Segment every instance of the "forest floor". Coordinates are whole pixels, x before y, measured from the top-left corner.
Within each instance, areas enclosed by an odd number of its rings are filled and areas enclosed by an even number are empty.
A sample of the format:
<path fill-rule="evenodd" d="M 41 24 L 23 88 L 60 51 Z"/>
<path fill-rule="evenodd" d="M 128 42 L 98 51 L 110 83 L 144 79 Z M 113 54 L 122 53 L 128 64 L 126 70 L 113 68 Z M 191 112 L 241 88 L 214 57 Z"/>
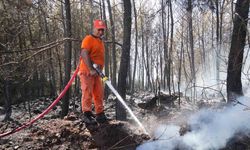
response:
<path fill-rule="evenodd" d="M 108 123 L 99 125 L 86 126 L 82 119 L 82 113 L 80 113 L 80 101 L 78 97 L 71 100 L 70 108 L 70 112 L 65 118 L 59 118 L 60 110 L 59 104 L 43 118 L 39 120 L 29 127 L 18 132 L 2 138 L 0 138 L 0 149 L 5 149 L 9 150 L 16 149 L 20 150 L 33 149 L 58 149 L 62 150 L 71 149 L 81 150 L 90 149 L 115 149 L 134 150 L 139 145 L 145 142 L 157 140 L 160 137 L 155 137 L 153 133 L 158 125 L 163 124 L 174 124 L 185 125 L 187 117 L 201 107 L 210 107 L 215 104 L 204 102 L 194 105 L 183 96 L 180 100 L 181 109 L 178 109 L 178 99 L 166 97 L 166 101 L 162 101 L 164 97 L 159 98 L 155 101 L 155 96 L 151 93 L 141 93 L 126 98 L 129 106 L 145 127 L 149 135 L 145 134 L 134 122 L 128 115 L 128 122 L 116 121 L 115 119 L 114 112 L 115 98 L 111 95 L 106 102 L 105 109 L 106 115 L 112 120 Z M 36 100 L 31 101 L 30 114 L 26 104 L 13 105 L 12 112 L 12 119 L 8 121 L 0 121 L 0 134 L 5 132 L 10 131 L 33 118 L 49 106 L 53 99 L 45 98 L 41 98 Z M 0 120 L 4 119 L 3 109 L 0 109 Z M 241 141 L 250 143 L 250 138 L 247 137 Z M 184 127 L 181 132 L 185 133 L 188 128 Z M 232 148 L 232 141 L 228 148 Z"/>

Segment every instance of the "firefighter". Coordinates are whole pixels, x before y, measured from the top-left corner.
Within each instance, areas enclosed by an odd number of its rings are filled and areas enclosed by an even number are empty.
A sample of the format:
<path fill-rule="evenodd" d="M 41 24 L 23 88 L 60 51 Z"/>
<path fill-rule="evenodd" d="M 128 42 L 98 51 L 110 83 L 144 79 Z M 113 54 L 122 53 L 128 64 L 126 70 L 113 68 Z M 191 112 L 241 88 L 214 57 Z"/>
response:
<path fill-rule="evenodd" d="M 104 43 L 102 40 L 106 26 L 103 20 L 94 20 L 93 26 L 93 30 L 92 34 L 87 35 L 83 40 L 81 46 L 81 55 L 79 75 L 81 86 L 82 94 L 81 103 L 83 114 L 83 119 L 85 123 L 90 124 L 103 123 L 107 122 L 107 118 L 104 112 L 103 97 L 104 93 L 101 78 L 93 67 L 93 64 L 97 64 L 99 69 L 102 70 L 104 66 L 104 54 L 105 50 Z M 95 116 L 92 112 L 92 99 L 95 107 Z"/>

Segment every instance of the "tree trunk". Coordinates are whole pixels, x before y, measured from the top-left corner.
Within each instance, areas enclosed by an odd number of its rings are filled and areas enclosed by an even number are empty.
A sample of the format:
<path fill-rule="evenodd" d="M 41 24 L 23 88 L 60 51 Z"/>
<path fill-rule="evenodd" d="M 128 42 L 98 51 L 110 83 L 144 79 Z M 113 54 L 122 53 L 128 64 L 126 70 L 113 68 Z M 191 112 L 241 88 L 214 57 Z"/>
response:
<path fill-rule="evenodd" d="M 70 40 L 67 40 L 64 45 L 65 64 L 65 71 L 64 86 L 66 86 L 66 85 L 70 79 L 71 69 L 71 51 L 72 45 Z M 71 21 L 70 6 L 70 2 L 69 0 L 65 0 L 65 24 L 64 37 L 66 38 L 70 38 L 71 36 Z M 61 115 L 62 117 L 67 115 L 68 113 L 69 106 L 70 92 L 70 87 L 69 89 L 66 93 L 63 99 L 62 104 L 62 110 Z"/>
<path fill-rule="evenodd" d="M 110 52 L 109 54 L 109 49 L 105 43 L 105 74 L 108 78 L 110 73 L 109 66 L 109 60 L 110 58 L 109 56 Z M 103 12 L 103 20 L 105 20 L 105 24 L 107 25 L 106 16 L 106 12 L 105 7 L 106 9 L 105 4 L 105 0 L 102 0 Z M 107 85 L 105 85 L 104 94 L 104 99 L 108 99 L 109 93 L 109 89 Z M 105 38 L 106 40 L 108 36 L 108 32 L 105 32 Z"/>
<path fill-rule="evenodd" d="M 249 10 L 249 0 L 237 0 L 236 7 L 236 11 L 234 21 L 233 33 L 231 42 L 231 46 L 228 60 L 227 79 L 227 94 L 228 102 L 230 102 L 234 101 L 237 96 L 239 96 L 243 95 L 241 77 L 241 73 L 243 56 L 246 38 L 247 26 L 247 21 Z"/>
<path fill-rule="evenodd" d="M 128 73 L 127 77 L 128 75 L 127 80 L 126 87 L 127 85 L 126 89 L 127 91 L 131 91 L 131 87 L 132 79 L 131 75 L 132 77 L 131 71 L 132 73 L 131 69 L 131 65 L 129 63 L 128 68 Z"/>
<path fill-rule="evenodd" d="M 109 17 L 111 27 L 111 31 L 112 47 L 112 58 L 114 59 L 112 59 L 113 68 L 111 76 L 112 85 L 116 88 L 117 86 L 116 75 L 117 69 L 116 54 L 115 36 L 115 25 L 113 20 L 113 16 L 111 7 L 110 0 L 107 0 L 108 5 Z"/>
<path fill-rule="evenodd" d="M 144 39 L 144 21 L 142 17 L 141 18 L 141 35 L 142 33 L 141 38 L 141 50 L 142 48 L 141 53 L 142 57 L 141 58 L 141 68 L 140 66 L 141 70 L 141 79 L 142 77 L 141 82 L 142 80 L 141 85 L 142 89 L 144 89 L 145 82 L 144 69 L 143 70 L 145 61 L 143 60 L 145 60 L 144 57 L 145 57 L 144 54 L 144 48 L 145 50 L 144 46 L 145 48 L 144 44 L 145 46 Z"/>
<path fill-rule="evenodd" d="M 184 64 L 183 62 L 184 50 L 184 46 L 183 42 L 184 44 L 183 36 L 184 38 L 183 31 L 183 25 L 181 29 L 182 30 L 181 35 L 182 39 L 181 37 L 181 51 L 179 55 L 179 60 L 178 75 L 178 95 L 179 93 L 178 98 L 178 100 L 179 110 L 181 106 L 181 100 L 180 98 L 181 94 L 180 96 L 181 90 L 180 92 L 181 84 L 181 78 L 182 80 L 181 76 L 182 68 L 182 64 Z"/>
<path fill-rule="evenodd" d="M 99 11 L 101 19 L 103 19 L 103 12 L 104 14 L 103 8 L 106 8 L 103 6 L 104 2 L 103 4 L 104 1 L 103 0 L 99 0 Z"/>
<path fill-rule="evenodd" d="M 220 46 L 220 26 L 219 28 L 220 23 L 219 8 L 219 0 L 216 0 L 215 4 L 216 6 L 216 50 L 215 48 L 216 54 L 216 80 L 218 84 L 219 82 L 219 81 L 220 75 L 219 77 L 220 71 L 220 57 L 221 53 Z"/>
<path fill-rule="evenodd" d="M 219 32 L 220 27 L 219 29 L 220 20 L 218 19 L 220 19 L 219 12 L 219 0 L 216 0 L 215 4 L 216 6 L 216 41 L 218 45 L 220 38 L 219 40 L 220 35 L 219 37 L 220 30 Z"/>
<path fill-rule="evenodd" d="M 10 91 L 11 93 L 10 86 L 10 82 L 9 80 L 5 80 L 4 83 L 4 91 L 5 99 L 4 97 L 5 107 L 5 117 L 4 119 L 5 121 L 10 120 L 12 111 L 11 102 L 11 95 Z"/>
<path fill-rule="evenodd" d="M 136 9 L 135 0 L 133 0 L 133 4 L 134 12 L 135 24 L 134 22 L 135 26 L 135 55 L 134 66 L 133 70 L 132 83 L 132 93 L 134 92 L 135 80 L 136 69 L 137 63 L 138 49 L 138 35 L 137 20 L 137 14 Z"/>
<path fill-rule="evenodd" d="M 166 86 L 168 89 L 169 94 L 171 94 L 171 88 L 170 83 L 171 85 L 170 81 L 171 82 L 170 80 L 171 68 L 169 68 L 170 55 L 169 48 L 169 41 L 170 25 L 170 15 L 169 6 L 168 8 L 167 15 L 167 19 L 166 23 L 167 21 L 166 32 L 166 38 L 167 50 L 165 55 L 166 57 L 165 59 L 167 60 L 165 61 L 166 69 L 165 75 L 167 82 L 167 86 Z"/>
<path fill-rule="evenodd" d="M 121 95 L 124 99 L 125 101 L 126 95 L 126 81 L 127 77 L 128 67 L 130 63 L 130 52 L 131 28 L 132 21 L 131 14 L 131 2 L 127 0 L 123 0 L 124 8 L 124 13 L 123 33 L 123 42 L 121 58 L 119 74 L 118 81 L 118 90 Z M 116 118 L 119 120 L 126 120 L 126 112 L 124 108 L 120 102 L 118 101 L 116 101 Z"/>
<path fill-rule="evenodd" d="M 170 42 L 169 57 L 168 67 L 169 69 L 169 81 L 170 79 L 170 74 L 171 76 L 172 85 L 173 89 L 173 92 L 175 92 L 174 75 L 174 68 L 172 66 L 172 56 L 173 48 L 173 44 L 174 40 L 173 42 L 174 27 L 173 11 L 172 10 L 172 3 L 173 2 L 169 1 L 169 10 L 170 14 L 171 28 L 170 32 L 171 32 L 170 38 Z M 171 95 L 171 90 L 169 90 L 169 95 Z"/>
<path fill-rule="evenodd" d="M 164 63 L 163 65 L 164 55 L 160 54 L 160 75 L 161 79 L 160 77 L 160 83 L 162 87 L 164 85 L 163 81 L 164 82 L 163 78 L 164 80 L 164 73 L 163 69 Z M 159 48 L 160 49 L 161 49 L 160 45 Z"/>
<path fill-rule="evenodd" d="M 192 0 L 188 0 L 188 5 L 187 9 L 188 17 L 188 26 L 189 42 L 190 50 L 191 60 L 190 64 L 191 63 L 191 78 L 193 89 L 192 87 L 193 91 L 192 93 L 193 95 L 193 102 L 195 102 L 196 94 L 195 83 L 196 85 L 195 69 L 194 50 L 193 34 L 193 30 L 192 15 Z"/>
<path fill-rule="evenodd" d="M 90 2 L 90 20 L 89 21 L 91 22 L 89 22 L 91 26 L 90 29 L 90 31 L 93 31 L 93 26 L 92 26 L 94 19 L 94 14 L 93 10 L 95 10 L 95 8 L 93 6 L 93 0 L 88 1 Z"/>
<path fill-rule="evenodd" d="M 61 91 L 63 87 L 63 78 L 62 65 L 60 56 L 59 51 L 59 50 L 56 46 L 56 52 L 58 64 L 58 67 L 59 71 L 58 69 L 59 73 L 58 71 L 59 77 L 59 90 Z"/>
<path fill-rule="evenodd" d="M 149 51 L 148 53 L 149 49 L 149 44 L 148 39 L 149 41 L 149 35 L 146 35 L 146 40 L 145 38 L 146 45 L 145 49 L 146 55 L 144 58 L 146 73 L 147 79 L 147 90 L 150 90 L 148 89 L 152 90 L 152 86 L 151 79 L 149 78 L 151 78 L 150 74 L 149 63 Z M 147 31 L 147 26 L 146 29 Z"/>
<path fill-rule="evenodd" d="M 164 0 L 162 0 L 161 3 L 161 12 L 162 10 L 161 14 L 162 28 L 163 37 L 163 41 L 164 57 L 164 62 L 165 60 L 164 67 L 164 79 L 163 86 L 165 90 L 167 86 L 166 85 L 166 81 L 168 86 L 169 85 L 168 74 L 169 76 L 168 60 L 168 39 L 166 35 L 166 18 L 165 7 Z"/>
<path fill-rule="evenodd" d="M 220 38 L 219 42 L 221 46 L 222 43 L 223 29 L 223 20 L 224 10 L 225 0 L 223 0 L 220 8 L 220 19 L 219 34 L 219 40 Z"/>
<path fill-rule="evenodd" d="M 48 74 L 50 81 L 49 79 L 50 87 L 50 91 L 49 95 L 52 97 L 56 95 L 55 79 L 55 76 L 53 64 L 52 58 L 53 60 L 52 53 L 51 51 L 48 51 L 47 54 L 49 58 Z M 47 21 L 45 12 L 43 10 L 44 25 L 46 36 L 46 41 L 49 42 L 50 42 L 50 36 L 49 29 Z"/>
<path fill-rule="evenodd" d="M 205 35 L 204 31 L 205 29 L 204 25 L 205 25 L 204 21 L 202 21 L 202 29 L 201 33 L 202 31 L 201 35 L 202 33 L 201 38 L 202 47 L 202 51 L 201 58 L 202 56 L 201 60 L 203 67 L 204 68 L 205 68 L 206 62 L 206 58 L 205 43 Z"/>
<path fill-rule="evenodd" d="M 222 1 L 222 5 L 220 1 L 219 3 L 219 0 L 216 0 L 216 51 L 217 49 L 216 54 L 217 52 L 216 61 L 216 77 L 217 83 L 219 83 L 220 77 L 220 65 L 221 61 L 220 63 L 222 41 L 222 31 L 223 15 L 225 0 Z"/>

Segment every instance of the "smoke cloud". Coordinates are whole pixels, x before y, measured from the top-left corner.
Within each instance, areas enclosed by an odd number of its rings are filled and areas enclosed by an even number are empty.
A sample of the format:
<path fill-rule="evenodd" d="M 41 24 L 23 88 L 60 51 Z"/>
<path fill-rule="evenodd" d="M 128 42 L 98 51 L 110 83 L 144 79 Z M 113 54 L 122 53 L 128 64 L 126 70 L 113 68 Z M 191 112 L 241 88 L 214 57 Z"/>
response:
<path fill-rule="evenodd" d="M 167 149 L 170 150 L 176 149 L 195 150 L 216 150 L 225 147 L 228 141 L 236 134 L 240 133 L 245 134 L 250 133 L 250 109 L 243 105 L 237 104 L 238 105 L 222 108 L 224 109 L 203 109 L 194 114 L 188 118 L 187 123 L 190 127 L 190 131 L 181 136 L 179 132 L 181 127 L 177 125 L 162 125 L 155 131 L 154 136 L 158 140 L 153 140 L 145 143 L 137 148 L 137 150 L 148 150 L 146 149 L 155 150 Z M 243 104 L 250 106 L 250 97 L 242 97 L 237 99 Z"/>

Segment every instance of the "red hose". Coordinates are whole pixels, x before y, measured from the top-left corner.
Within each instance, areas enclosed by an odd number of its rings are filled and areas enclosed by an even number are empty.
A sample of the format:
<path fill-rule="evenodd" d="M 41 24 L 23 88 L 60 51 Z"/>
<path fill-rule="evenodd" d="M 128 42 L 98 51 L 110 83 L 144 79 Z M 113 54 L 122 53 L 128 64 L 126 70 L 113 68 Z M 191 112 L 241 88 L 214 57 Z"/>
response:
<path fill-rule="evenodd" d="M 29 126 L 39 119 L 40 119 L 50 111 L 60 100 L 65 94 L 71 85 L 75 78 L 79 70 L 79 65 L 78 65 L 73 75 L 63 90 L 54 102 L 45 110 L 35 118 L 32 120 L 26 123 L 25 123 L 19 127 L 16 128 L 11 131 L 3 133 L 0 134 L 0 138 L 4 137 L 11 134 L 15 133 Z"/>

